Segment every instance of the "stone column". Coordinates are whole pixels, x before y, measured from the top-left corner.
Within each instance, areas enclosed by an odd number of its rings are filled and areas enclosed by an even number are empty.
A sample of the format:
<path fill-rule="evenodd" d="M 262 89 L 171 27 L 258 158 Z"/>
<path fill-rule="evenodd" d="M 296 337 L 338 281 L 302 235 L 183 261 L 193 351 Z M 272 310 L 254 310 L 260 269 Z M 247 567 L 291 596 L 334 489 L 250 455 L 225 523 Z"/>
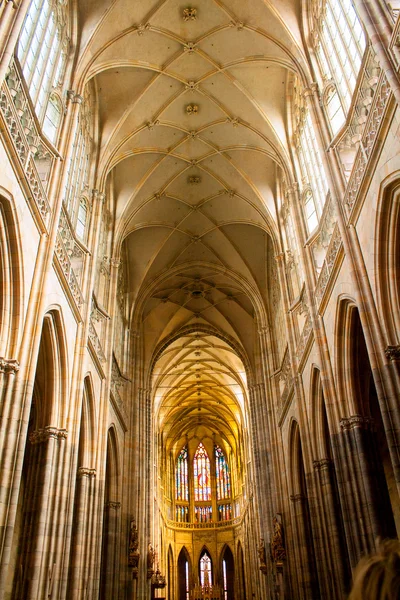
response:
<path fill-rule="evenodd" d="M 312 548 L 313 541 L 310 537 L 310 532 L 307 527 L 308 523 L 307 497 L 300 493 L 290 497 L 291 503 L 291 514 L 293 526 L 295 561 L 295 571 L 297 574 L 297 580 L 299 587 L 299 600 L 309 600 L 315 597 L 315 579 L 316 575 L 314 562 L 310 556 L 310 548 Z"/>
<path fill-rule="evenodd" d="M 349 573 L 345 566 L 344 552 L 347 550 L 343 546 L 342 532 L 340 515 L 337 512 L 341 510 L 335 497 L 334 465 L 331 459 L 326 458 L 314 462 L 314 474 L 316 482 L 318 501 L 318 506 L 320 507 L 321 531 L 320 530 L 321 543 L 325 548 L 325 557 L 323 563 L 324 575 L 327 586 L 326 589 L 327 597 L 334 599 L 343 598 L 347 597 L 347 587 L 349 579 Z"/>
<path fill-rule="evenodd" d="M 53 583 L 53 566 L 58 558 L 54 555 L 50 556 L 51 549 L 49 543 L 50 537 L 61 535 L 61 532 L 57 530 L 57 521 L 53 529 L 54 509 L 56 502 L 55 494 L 57 472 L 60 465 L 59 458 L 60 440 L 65 438 L 67 432 L 47 425 L 44 429 L 36 430 L 30 437 L 31 443 L 40 445 L 38 458 L 37 473 L 37 479 L 32 484 L 37 491 L 37 498 L 34 505 L 34 513 L 32 517 L 32 536 L 28 543 L 29 548 L 24 578 L 27 582 L 24 600 L 35 600 L 48 596 L 50 587 Z"/>
<path fill-rule="evenodd" d="M 103 574 L 105 581 L 105 600 L 113 600 L 116 595 L 118 583 L 117 576 L 118 571 L 117 568 L 119 512 L 121 506 L 119 502 L 111 501 L 106 501 L 104 508 L 104 535 L 106 558 L 105 564 L 107 568 L 107 572 Z"/>
<path fill-rule="evenodd" d="M 341 420 L 340 425 L 341 431 L 336 442 L 341 457 L 340 486 L 342 491 L 346 533 L 351 563 L 354 568 L 363 553 L 374 551 L 376 537 L 382 534 L 379 525 L 379 516 L 376 511 L 376 503 L 374 499 L 377 493 L 377 488 L 372 474 L 373 466 L 371 462 L 371 446 L 373 442 L 371 433 L 372 423 L 371 418 L 356 415 Z"/>
<path fill-rule="evenodd" d="M 75 507 L 73 528 L 74 526 L 74 532 L 71 549 L 71 580 L 69 588 L 69 592 L 74 599 L 79 600 L 85 600 L 85 583 L 87 583 L 87 574 L 89 563 L 89 558 L 86 554 L 85 550 L 89 531 L 89 522 L 90 518 L 89 509 L 89 503 L 91 480 L 95 477 L 96 473 L 94 469 L 79 467 L 77 475 L 77 484 L 75 490 Z"/>

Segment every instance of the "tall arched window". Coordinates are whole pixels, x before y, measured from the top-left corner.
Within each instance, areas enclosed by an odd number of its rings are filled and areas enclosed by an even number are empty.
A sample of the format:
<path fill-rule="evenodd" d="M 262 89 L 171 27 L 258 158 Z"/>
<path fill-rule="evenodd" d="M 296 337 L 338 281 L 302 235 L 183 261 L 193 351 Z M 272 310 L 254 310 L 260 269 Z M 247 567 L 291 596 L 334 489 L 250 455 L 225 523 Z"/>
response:
<path fill-rule="evenodd" d="M 216 475 L 217 500 L 222 500 L 230 498 L 231 494 L 230 485 L 230 477 L 228 465 L 225 459 L 222 449 L 216 445 L 215 448 Z"/>
<path fill-rule="evenodd" d="M 294 141 L 298 156 L 301 175 L 302 190 L 309 188 L 310 192 L 307 196 L 303 206 L 303 210 L 309 233 L 313 231 L 318 223 L 324 207 L 329 189 L 325 172 L 318 146 L 310 114 L 305 104 L 299 81 L 297 76 L 294 81 L 293 93 L 294 101 Z"/>
<path fill-rule="evenodd" d="M 176 499 L 175 512 L 175 519 L 179 522 L 189 522 L 189 488 L 188 465 L 188 451 L 187 446 L 184 446 L 178 456 L 176 464 L 175 483 L 175 495 Z"/>
<path fill-rule="evenodd" d="M 211 484 L 210 461 L 206 450 L 203 444 L 200 442 L 194 457 L 193 465 L 194 475 L 194 497 L 195 501 L 211 501 Z"/>
<path fill-rule="evenodd" d="M 92 151 L 92 137 L 93 125 L 90 88 L 90 85 L 86 85 L 84 98 L 79 117 L 79 122 L 68 167 L 68 171 L 64 199 L 65 207 L 69 215 L 70 220 L 75 231 L 79 238 L 84 242 L 86 235 L 86 231 L 90 215 L 90 206 L 88 194 Z"/>
<path fill-rule="evenodd" d="M 17 51 L 17 56 L 21 66 L 26 84 L 39 121 L 43 125 L 44 120 L 49 121 L 46 127 L 46 132 L 54 143 L 61 115 L 56 114 L 59 109 L 59 105 L 55 98 L 51 99 L 53 89 L 60 87 L 64 73 L 66 60 L 68 53 L 67 19 L 68 3 L 63 0 L 32 0 L 20 35 Z"/>
<path fill-rule="evenodd" d="M 220 521 L 226 521 L 232 519 L 232 506 L 230 501 L 231 497 L 231 486 L 229 468 L 222 450 L 217 444 L 215 447 L 215 462 L 216 484 L 218 519 Z"/>
<path fill-rule="evenodd" d="M 365 36 L 360 22 L 351 0 L 327 0 L 321 3 L 315 3 L 314 26 L 314 32 L 316 43 L 316 51 L 323 79 L 330 88 L 330 92 L 325 99 L 325 105 L 334 135 L 343 123 L 350 106 L 357 79 L 366 45 Z"/>
<path fill-rule="evenodd" d="M 176 499 L 180 500 L 189 501 L 188 476 L 188 453 L 186 445 L 181 451 L 179 455 L 177 460 L 176 475 Z"/>
<path fill-rule="evenodd" d="M 200 583 L 203 588 L 212 585 L 212 564 L 211 559 L 207 551 L 204 551 L 200 558 Z"/>

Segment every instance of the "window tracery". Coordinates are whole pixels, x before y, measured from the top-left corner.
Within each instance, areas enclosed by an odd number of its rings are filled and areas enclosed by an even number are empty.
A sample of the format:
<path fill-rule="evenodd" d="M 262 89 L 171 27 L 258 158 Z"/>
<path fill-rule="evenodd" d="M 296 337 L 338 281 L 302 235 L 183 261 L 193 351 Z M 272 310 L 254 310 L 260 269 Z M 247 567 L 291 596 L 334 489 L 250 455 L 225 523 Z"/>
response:
<path fill-rule="evenodd" d="M 91 97 L 89 86 L 86 86 L 83 102 L 78 120 L 78 124 L 68 169 L 64 200 L 65 206 L 77 235 L 84 242 L 86 235 L 86 231 L 90 216 L 90 204 L 88 196 L 92 148 L 92 124 Z"/>
<path fill-rule="evenodd" d="M 294 83 L 294 104 L 293 108 L 294 124 L 294 144 L 296 148 L 298 157 L 301 177 L 301 184 L 303 195 L 307 189 L 309 190 L 304 197 L 303 206 L 303 211 L 307 224 L 309 234 L 315 229 L 321 216 L 326 200 L 329 189 L 327 179 L 325 172 L 314 129 L 309 111 L 305 104 L 304 94 L 300 87 L 300 82 L 296 76 Z"/>
<path fill-rule="evenodd" d="M 194 479 L 194 497 L 195 501 L 211 501 L 211 483 L 210 460 L 204 445 L 200 442 L 194 457 L 193 463 Z"/>
<path fill-rule="evenodd" d="M 17 49 L 17 54 L 33 105 L 40 123 L 45 124 L 44 131 L 51 141 L 55 142 L 62 114 L 60 104 L 53 92 L 61 87 L 68 53 L 69 42 L 67 34 L 68 10 L 68 2 L 61 0 L 32 0 L 22 28 Z"/>
<path fill-rule="evenodd" d="M 366 45 L 366 41 L 362 26 L 351 0 L 324 0 L 320 2 L 313 2 L 313 39 L 322 78 L 325 86 L 324 95 L 324 104 L 331 127 L 334 136 L 343 124 L 350 107 L 352 98 Z M 325 94 L 328 89 L 329 93 Z"/>

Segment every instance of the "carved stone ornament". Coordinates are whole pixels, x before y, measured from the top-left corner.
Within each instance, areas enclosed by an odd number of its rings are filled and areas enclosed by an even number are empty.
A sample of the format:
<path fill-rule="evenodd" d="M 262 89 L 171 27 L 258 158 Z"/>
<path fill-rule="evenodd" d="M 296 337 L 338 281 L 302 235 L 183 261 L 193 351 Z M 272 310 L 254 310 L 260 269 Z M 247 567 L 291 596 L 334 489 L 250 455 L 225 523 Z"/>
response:
<path fill-rule="evenodd" d="M 385 348 L 385 354 L 388 359 L 393 361 L 400 360 L 400 345 L 390 345 Z"/>
<path fill-rule="evenodd" d="M 198 106 L 193 104 L 190 104 L 186 106 L 186 113 L 189 115 L 197 115 L 199 111 L 199 107 Z"/>
<path fill-rule="evenodd" d="M 157 563 L 157 568 L 155 573 L 152 577 L 151 579 L 151 583 L 154 588 L 160 589 L 165 587 L 166 585 L 166 580 L 165 576 L 162 575 L 158 565 Z"/>
<path fill-rule="evenodd" d="M 29 439 L 32 444 L 37 444 L 41 443 L 46 442 L 51 439 L 64 440 L 67 438 L 67 430 L 54 427 L 50 426 L 33 431 L 29 436 Z"/>
<path fill-rule="evenodd" d="M 265 543 L 263 538 L 260 538 L 260 541 L 257 550 L 259 558 L 259 567 L 263 574 L 266 574 L 267 572 L 266 556 Z"/>
<path fill-rule="evenodd" d="M 10 373 L 14 374 L 19 371 L 20 367 L 19 363 L 17 360 L 13 359 L 8 359 L 1 357 L 0 358 L 0 373 L 4 373 L 8 374 Z"/>
<path fill-rule="evenodd" d="M 347 418 L 340 419 L 340 427 L 342 431 L 348 431 L 354 429 L 363 429 L 368 430 L 372 428 L 374 423 L 372 418 L 360 415 L 354 415 Z"/>
<path fill-rule="evenodd" d="M 151 543 L 150 542 L 148 546 L 147 557 L 147 578 L 150 579 L 154 574 L 154 565 L 156 557 L 156 552 Z"/>
<path fill-rule="evenodd" d="M 284 539 L 283 526 L 281 522 L 281 516 L 277 515 L 273 520 L 273 529 L 274 527 L 273 536 L 271 542 L 271 556 L 274 563 L 277 564 L 282 563 L 286 558 L 286 552 L 284 544 Z"/>
<path fill-rule="evenodd" d="M 130 527 L 130 534 L 128 552 L 128 564 L 132 569 L 132 578 L 137 580 L 138 574 L 138 566 L 139 562 L 140 554 L 138 550 L 138 533 L 135 521 L 136 520 L 132 519 Z"/>
<path fill-rule="evenodd" d="M 188 7 L 183 10 L 182 18 L 183 17 L 184 22 L 196 20 L 197 18 L 197 9 L 192 7 Z"/>

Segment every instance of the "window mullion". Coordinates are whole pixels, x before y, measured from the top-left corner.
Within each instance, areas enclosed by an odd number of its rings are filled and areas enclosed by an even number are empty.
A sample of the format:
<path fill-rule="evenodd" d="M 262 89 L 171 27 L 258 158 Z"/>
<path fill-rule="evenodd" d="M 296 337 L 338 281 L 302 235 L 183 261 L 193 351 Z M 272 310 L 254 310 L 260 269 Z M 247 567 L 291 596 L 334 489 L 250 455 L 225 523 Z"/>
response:
<path fill-rule="evenodd" d="M 43 10 L 47 10 L 47 15 L 44 17 L 45 21 L 42 27 L 39 25 L 42 14 L 41 13 L 34 30 L 34 35 L 37 35 L 39 26 L 41 27 L 40 38 L 38 37 L 38 45 L 35 53 L 33 58 L 29 80 L 28 85 L 31 92 L 31 85 L 35 75 L 36 70 L 39 68 L 38 63 L 41 54 L 41 50 L 43 43 L 47 30 L 48 23 L 51 16 L 51 12 L 49 4 L 46 2 L 43 6 Z M 31 96 L 33 102 L 35 105 L 36 99 Z M 39 84 L 37 88 L 39 90 Z"/>

